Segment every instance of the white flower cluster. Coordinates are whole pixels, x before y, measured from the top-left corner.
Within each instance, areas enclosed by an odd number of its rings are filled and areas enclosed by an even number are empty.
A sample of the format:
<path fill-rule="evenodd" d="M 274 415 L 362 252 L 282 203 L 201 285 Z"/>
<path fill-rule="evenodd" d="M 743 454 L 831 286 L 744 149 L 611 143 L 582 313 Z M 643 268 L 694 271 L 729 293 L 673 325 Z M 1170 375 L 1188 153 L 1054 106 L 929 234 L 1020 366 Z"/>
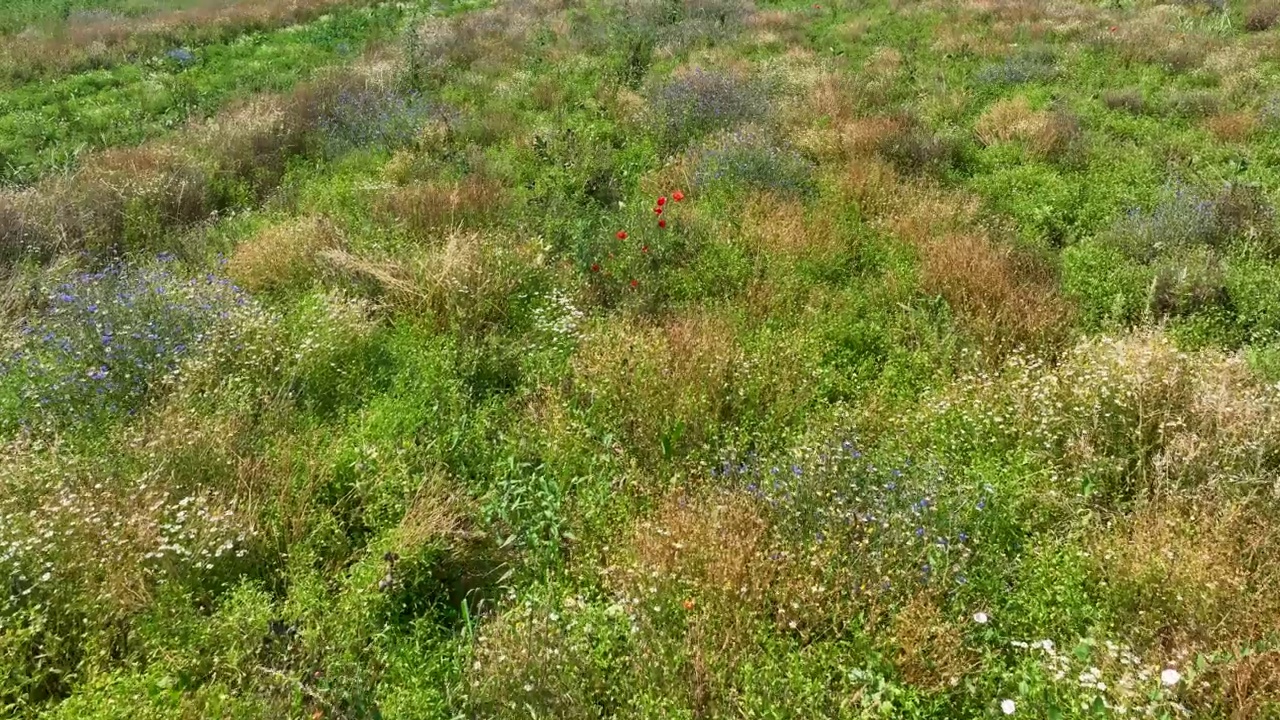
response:
<path fill-rule="evenodd" d="M 1052 640 L 1043 639 L 1032 642 L 1011 641 L 1011 647 L 1034 654 L 1052 682 L 1065 689 L 1074 687 L 1082 709 L 1087 710 L 1099 702 L 1114 716 L 1187 717 L 1190 711 L 1176 700 L 1183 678 L 1172 662 L 1154 666 L 1137 655 L 1129 646 L 1108 641 L 1097 643 L 1087 640 L 1077 648 L 1077 652 L 1062 652 Z"/>
<path fill-rule="evenodd" d="M 0 486 L 0 575 L 13 591 L 0 606 L 0 628 L 12 613 L 24 607 L 46 603 L 68 604 L 86 600 L 124 606 L 145 595 L 147 586 L 179 576 L 192 580 L 219 569 L 220 564 L 245 555 L 246 547 L 255 533 L 252 523 L 217 491 L 176 492 L 157 477 L 145 475 L 129 481 L 112 475 L 105 461 L 68 457 L 51 448 L 32 449 L 10 446 L 11 456 L 0 468 L 7 476 Z"/>
<path fill-rule="evenodd" d="M 564 349 L 572 348 L 576 344 L 580 334 L 580 326 L 585 314 L 573 303 L 572 299 L 557 289 L 543 297 L 533 310 L 534 325 L 541 337 L 546 337 L 552 346 Z"/>

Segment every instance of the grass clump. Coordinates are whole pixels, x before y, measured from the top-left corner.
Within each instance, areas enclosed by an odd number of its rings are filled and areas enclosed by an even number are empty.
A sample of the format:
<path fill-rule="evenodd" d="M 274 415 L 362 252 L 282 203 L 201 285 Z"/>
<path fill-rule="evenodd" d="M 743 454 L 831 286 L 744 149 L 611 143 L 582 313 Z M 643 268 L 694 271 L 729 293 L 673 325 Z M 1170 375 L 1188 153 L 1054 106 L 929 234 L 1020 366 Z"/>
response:
<path fill-rule="evenodd" d="M 265 228 L 254 237 L 240 243 L 227 262 L 226 272 L 240 287 L 252 292 L 276 291 L 304 286 L 317 276 L 318 256 L 324 251 L 334 249 L 341 244 L 336 229 L 323 217 L 309 217 Z"/>

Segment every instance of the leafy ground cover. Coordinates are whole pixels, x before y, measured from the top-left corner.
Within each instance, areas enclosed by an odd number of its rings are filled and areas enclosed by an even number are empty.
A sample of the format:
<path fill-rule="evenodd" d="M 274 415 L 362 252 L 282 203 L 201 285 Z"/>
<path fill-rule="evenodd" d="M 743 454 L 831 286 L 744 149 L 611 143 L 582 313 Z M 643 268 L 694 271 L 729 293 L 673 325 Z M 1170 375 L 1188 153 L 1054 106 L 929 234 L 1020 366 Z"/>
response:
<path fill-rule="evenodd" d="M 0 303 L 0 578 L 0 708 L 16 717 L 641 718 L 1275 717 L 1280 711 L 1280 549 L 1276 545 L 1280 416 L 1273 95 L 1280 9 L 1265 3 L 809 2 L 512 1 L 419 19 L 394 47 L 283 93 L 260 97 L 142 146 L 93 152 L 75 173 L 0 196 L 4 294 Z"/>

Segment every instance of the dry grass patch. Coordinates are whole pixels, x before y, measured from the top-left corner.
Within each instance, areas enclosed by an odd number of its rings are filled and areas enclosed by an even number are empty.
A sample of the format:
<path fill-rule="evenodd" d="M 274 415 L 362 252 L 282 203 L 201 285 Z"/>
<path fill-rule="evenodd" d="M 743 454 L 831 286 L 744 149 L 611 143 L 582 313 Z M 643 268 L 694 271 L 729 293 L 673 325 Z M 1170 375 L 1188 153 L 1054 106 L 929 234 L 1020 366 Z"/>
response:
<path fill-rule="evenodd" d="M 894 664 L 909 685 L 929 691 L 939 691 L 956 684 L 976 662 L 970 653 L 963 646 L 963 638 L 959 627 L 947 619 L 938 607 L 937 599 L 927 592 L 921 592 L 911 598 L 893 618 L 890 629 L 890 636 L 894 645 Z"/>
<path fill-rule="evenodd" d="M 1244 28 L 1250 32 L 1264 32 L 1274 27 L 1280 19 L 1280 3 L 1265 0 L 1254 4 L 1245 11 Z"/>
<path fill-rule="evenodd" d="M 1260 122 L 1256 113 L 1248 111 L 1221 113 L 1207 119 L 1204 124 L 1205 129 L 1221 141 L 1226 142 L 1239 143 L 1248 141 L 1258 129 Z"/>
<path fill-rule="evenodd" d="M 1110 109 L 1124 111 L 1134 115 L 1140 115 L 1147 111 L 1146 100 L 1141 90 L 1137 88 L 1125 88 L 1127 89 L 1110 90 L 1104 91 L 1101 96 L 1102 103 Z"/>
<path fill-rule="evenodd" d="M 813 215 L 807 211 L 803 202 L 793 199 L 780 198 L 767 194 L 758 194 L 747 199 L 743 213 L 742 238 L 760 258 L 767 258 L 775 255 L 790 259 L 807 258 L 818 260 L 834 256 L 846 246 L 829 216 L 825 214 Z"/>
<path fill-rule="evenodd" d="M 1235 653 L 1231 659 L 1213 666 L 1204 675 L 1206 688 L 1198 688 L 1192 697 L 1195 706 L 1229 714 L 1230 720 L 1270 720 L 1280 706 L 1280 649 L 1266 649 L 1247 653 Z"/>
<path fill-rule="evenodd" d="M 48 205 L 36 211 L 46 216 L 58 235 L 75 239 L 77 245 L 97 250 L 110 250 L 156 238 L 170 228 L 187 226 L 207 218 L 215 206 L 211 190 L 211 170 L 176 144 L 155 143 L 134 148 L 109 149 L 97 154 L 76 175 L 55 178 L 38 186 L 37 192 Z"/>
<path fill-rule="evenodd" d="M 899 116 L 874 116 L 852 119 L 836 126 L 840 147 L 846 158 L 859 162 L 870 157 L 889 141 L 905 131 L 907 123 L 906 119 Z"/>
<path fill-rule="evenodd" d="M 1007 54 L 1008 48 L 1006 43 L 1002 42 L 993 35 L 986 33 L 975 33 L 972 27 L 962 22 L 941 23 L 934 30 L 931 49 L 938 53 L 952 55 L 972 55 L 980 58 L 991 59 L 1001 58 Z"/>
<path fill-rule="evenodd" d="M 625 604 L 639 608 L 655 595 L 692 600 L 688 611 L 703 615 L 715 615 L 731 624 L 723 629 L 744 631 L 732 638 L 745 643 L 753 614 L 764 607 L 776 574 L 776 564 L 766 560 L 770 543 L 767 524 L 748 497 L 727 493 L 699 499 L 680 494 L 668 496 L 653 516 L 636 524 L 623 551 L 607 571 L 611 586 Z M 655 580 L 664 587 L 654 587 Z"/>
<path fill-rule="evenodd" d="M 337 229 L 325 217 L 311 216 L 292 220 L 265 228 L 238 245 L 227 262 L 227 274 L 240 285 L 251 291 L 270 291 L 303 285 L 313 279 L 318 269 L 317 256 L 323 251 L 337 248 L 342 244 Z"/>
<path fill-rule="evenodd" d="M 1057 294 L 1056 279 L 1048 267 L 1034 258 L 1007 246 L 998 245 L 986 236 L 970 233 L 947 234 L 924 245 L 923 281 L 925 287 L 941 294 L 986 347 L 998 355 L 1020 348 L 1052 347 L 1063 341 L 1073 315 L 1070 305 Z"/>
<path fill-rule="evenodd" d="M 389 218 L 402 223 L 413 233 L 425 236 L 447 235 L 467 226 L 483 225 L 495 219 L 505 205 L 505 191 L 499 182 L 488 178 L 473 175 L 458 182 L 434 181 L 416 183 L 390 191 L 379 203 L 381 211 Z"/>
<path fill-rule="evenodd" d="M 1188 33 L 1181 27 L 1184 9 L 1171 5 L 1160 5 L 1149 9 L 1136 16 L 1114 26 L 1115 30 L 1106 29 L 1096 36 L 1095 42 L 1114 51 L 1127 62 L 1153 64 L 1169 72 L 1184 73 L 1197 69 L 1220 43 L 1207 35 Z"/>
<path fill-rule="evenodd" d="M 334 270 L 368 286 L 390 311 L 423 316 L 439 328 L 465 334 L 478 333 L 501 324 L 506 317 L 512 293 L 538 266 L 539 248 L 498 235 L 456 231 L 449 234 L 440 245 L 394 256 L 372 257 L 353 254 L 340 249 L 325 249 L 318 254 Z"/>
<path fill-rule="evenodd" d="M 460 541 L 471 541 L 483 536 L 471 528 L 467 519 L 471 513 L 464 500 L 455 492 L 450 490 L 450 481 L 442 471 L 427 476 L 409 501 L 404 516 L 392 532 L 391 549 L 402 556 L 413 556 L 426 547 L 438 543 L 458 553 Z"/>
<path fill-rule="evenodd" d="M 1082 140 L 1082 134 L 1077 117 L 1063 110 L 1033 110 L 1025 97 L 1017 97 L 996 102 L 986 110 L 976 123 L 975 131 L 980 141 L 987 145 L 1014 141 L 1023 142 L 1033 154 L 1044 159 L 1056 159 L 1078 151 Z"/>
<path fill-rule="evenodd" d="M 277 186 L 289 157 L 303 150 L 309 134 L 342 90 L 365 85 L 367 79 L 346 71 L 335 71 L 284 94 L 265 96 L 228 109 L 206 123 L 191 126 L 178 135 L 128 148 L 111 148 L 88 154 L 74 174 L 49 176 L 24 191 L 0 194 L 0 252 L 14 253 L 16 248 L 42 259 L 59 252 L 87 249 L 97 252 L 150 248 L 155 241 L 204 221 L 216 211 L 241 201 L 238 193 L 226 194 L 225 190 L 241 181 L 259 198 Z"/>
<path fill-rule="evenodd" d="M 631 660 L 637 673 L 657 681 L 668 692 L 679 693 L 682 702 L 712 715 L 728 701 L 733 691 L 720 679 L 732 677 L 737 666 L 750 655 L 761 624 L 777 624 L 776 607 L 780 591 L 779 564 L 771 560 L 769 526 L 748 497 L 731 493 L 694 496 L 676 493 L 665 498 L 654 514 L 632 527 L 606 569 L 606 586 L 634 619 L 636 648 Z"/>
<path fill-rule="evenodd" d="M 483 75 L 499 73 L 510 67 L 522 54 L 536 31 L 546 26 L 545 20 L 561 9 L 555 1 L 519 0 L 484 9 L 446 17 L 434 16 L 413 30 L 410 37 L 408 57 L 409 69 L 418 76 L 436 82 L 443 82 L 451 73 L 473 71 Z"/>
<path fill-rule="evenodd" d="M 777 10 L 762 10 L 756 9 L 747 17 L 746 28 L 751 35 L 751 39 L 755 44 L 766 47 L 779 45 L 791 47 L 799 44 L 803 37 L 803 17 L 796 13 Z"/>
<path fill-rule="evenodd" d="M 1113 592 L 1119 593 L 1131 609 L 1142 611 L 1136 622 L 1165 644 L 1175 646 L 1193 653 L 1254 644 L 1280 626 L 1280 543 L 1276 543 L 1273 522 L 1254 508 L 1228 501 L 1181 501 L 1172 499 L 1144 507 L 1111 528 L 1092 550 Z"/>
<path fill-rule="evenodd" d="M 863 64 L 863 72 L 866 77 L 877 82 L 893 82 L 899 77 L 903 66 L 903 58 L 901 53 L 894 48 L 886 47 L 877 47 Z"/>

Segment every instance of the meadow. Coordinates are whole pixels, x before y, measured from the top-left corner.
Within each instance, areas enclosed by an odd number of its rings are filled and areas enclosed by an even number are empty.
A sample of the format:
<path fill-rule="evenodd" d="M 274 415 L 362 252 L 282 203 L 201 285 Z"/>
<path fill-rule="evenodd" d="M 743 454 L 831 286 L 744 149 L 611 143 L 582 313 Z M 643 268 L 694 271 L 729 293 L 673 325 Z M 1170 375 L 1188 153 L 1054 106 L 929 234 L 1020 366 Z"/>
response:
<path fill-rule="evenodd" d="M 1232 718 L 1280 718 L 1280 11 L 1272 0 L 914 0 L 497 0 L 478 2 L 67 0 L 0 8 L 0 58 L 0 692 L 0 716 L 26 719 L 369 718 Z"/>

